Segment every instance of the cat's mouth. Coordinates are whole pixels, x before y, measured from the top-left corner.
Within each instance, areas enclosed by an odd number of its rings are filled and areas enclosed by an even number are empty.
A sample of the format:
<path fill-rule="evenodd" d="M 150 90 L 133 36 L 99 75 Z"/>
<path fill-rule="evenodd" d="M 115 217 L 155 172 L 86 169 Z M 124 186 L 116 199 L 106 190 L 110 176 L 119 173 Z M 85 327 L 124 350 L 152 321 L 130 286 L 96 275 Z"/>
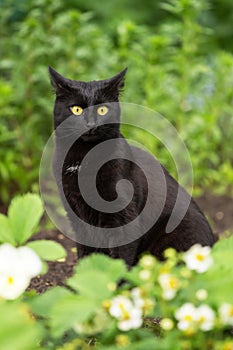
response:
<path fill-rule="evenodd" d="M 88 131 L 81 136 L 81 140 L 82 139 L 85 141 L 91 141 L 91 142 L 95 141 L 99 139 L 99 134 L 97 128 L 98 127 L 94 128 L 93 128 Z"/>

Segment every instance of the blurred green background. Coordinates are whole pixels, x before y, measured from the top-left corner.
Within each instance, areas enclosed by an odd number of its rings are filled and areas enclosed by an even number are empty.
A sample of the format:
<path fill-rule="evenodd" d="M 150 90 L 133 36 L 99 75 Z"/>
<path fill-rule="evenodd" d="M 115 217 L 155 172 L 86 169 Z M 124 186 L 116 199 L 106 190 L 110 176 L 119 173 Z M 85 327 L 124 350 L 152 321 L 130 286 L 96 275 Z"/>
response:
<path fill-rule="evenodd" d="M 206 191 L 217 194 L 231 194 L 233 189 L 233 158 L 232 154 L 233 122 L 233 4 L 232 0 L 163 0 L 159 1 L 153 0 L 98 1 L 88 0 L 24 0 L 18 1 L 0 0 L 0 50 L 1 54 L 0 69 L 0 203 L 8 203 L 13 194 L 30 190 L 37 191 L 39 163 L 44 146 L 52 130 L 52 113 L 54 97 L 51 90 L 47 69 L 49 64 L 62 74 L 73 79 L 94 80 L 110 77 L 127 66 L 129 67 L 123 101 L 140 104 L 156 110 L 174 124 L 187 146 L 193 163 L 195 182 L 195 194 L 200 194 Z M 174 173 L 173 165 L 165 149 L 155 140 L 145 139 L 143 134 L 138 136 L 149 147 L 168 170 Z M 126 134 L 132 132 L 126 129 Z"/>

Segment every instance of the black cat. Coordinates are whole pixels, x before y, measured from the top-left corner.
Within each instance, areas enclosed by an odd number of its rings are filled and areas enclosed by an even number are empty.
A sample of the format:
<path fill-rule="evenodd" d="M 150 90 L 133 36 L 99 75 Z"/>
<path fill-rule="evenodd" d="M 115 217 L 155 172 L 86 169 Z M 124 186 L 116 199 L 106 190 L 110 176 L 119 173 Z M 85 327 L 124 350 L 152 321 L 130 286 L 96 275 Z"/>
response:
<path fill-rule="evenodd" d="M 61 197 L 76 236 L 78 242 L 78 257 L 80 258 L 93 252 L 102 252 L 114 258 L 123 258 L 128 266 L 133 266 L 143 252 L 150 252 L 162 260 L 164 250 L 169 247 L 173 247 L 178 251 L 184 251 L 190 248 L 195 243 L 212 246 L 214 242 L 214 237 L 211 229 L 203 214 L 195 202 L 187 193 L 149 153 L 129 145 L 120 132 L 120 107 L 118 101 L 120 93 L 124 85 L 124 80 L 126 69 L 110 79 L 106 80 L 85 82 L 66 79 L 50 67 L 51 82 L 56 94 L 56 98 L 54 110 L 54 125 L 56 137 L 56 147 L 53 164 L 53 170 Z M 91 172 L 85 171 L 84 157 L 96 147 L 111 140 L 115 142 L 106 144 L 107 153 L 112 156 L 111 160 L 106 161 L 97 173 L 96 184 L 97 191 L 101 198 L 110 203 L 118 200 L 114 212 L 96 209 L 94 195 L 92 201 Z M 180 196 L 178 209 L 187 204 L 187 211 L 180 223 L 167 234 L 167 226 L 176 202 L 178 191 Z M 82 174 L 84 186 L 88 196 L 93 205 L 88 205 L 81 192 L 78 181 Z M 128 183 L 121 183 L 121 191 L 116 191 L 118 182 L 126 178 L 133 186 L 133 194 Z M 91 164 L 105 156 L 101 150 L 92 158 Z M 98 244 L 83 244 L 82 236 L 93 242 L 93 237 Z M 143 164 L 149 169 L 145 175 L 139 164 Z M 98 228 L 105 233 L 101 237 L 96 234 Z M 148 210 L 143 210 L 146 204 L 149 197 Z M 150 219 L 154 220 L 152 225 L 147 226 Z M 77 225 L 76 216 L 82 220 Z M 135 223 L 130 227 L 126 224 Z M 139 217 L 139 221 L 134 221 Z"/>

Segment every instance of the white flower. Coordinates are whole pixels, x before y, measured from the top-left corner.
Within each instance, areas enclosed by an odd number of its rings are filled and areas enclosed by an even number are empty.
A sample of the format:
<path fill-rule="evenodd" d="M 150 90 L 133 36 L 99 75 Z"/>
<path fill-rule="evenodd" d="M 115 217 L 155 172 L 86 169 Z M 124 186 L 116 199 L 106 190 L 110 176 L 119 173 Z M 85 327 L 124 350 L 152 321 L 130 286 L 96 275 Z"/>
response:
<path fill-rule="evenodd" d="M 111 302 L 111 305 L 109 310 L 110 314 L 116 318 L 121 318 L 124 312 L 124 310 L 128 310 L 132 308 L 132 303 L 129 298 L 128 298 L 124 296 L 118 296 L 114 298 L 113 298 Z"/>
<path fill-rule="evenodd" d="M 197 318 L 196 317 L 196 310 L 195 306 L 191 303 L 184 303 L 181 308 L 178 309 L 175 313 L 175 318 L 179 321 L 177 326 L 178 328 L 179 329 L 183 331 L 188 331 L 193 329 Z"/>
<path fill-rule="evenodd" d="M 0 245 L 0 297 L 11 300 L 16 298 L 22 293 L 23 293 L 30 283 L 30 279 L 38 274 L 41 270 L 42 264 L 39 258 L 35 252 L 31 249 L 27 247 L 16 248 L 7 243 Z"/>
<path fill-rule="evenodd" d="M 23 293 L 28 286 L 30 282 L 30 278 L 26 277 L 27 276 L 22 276 L 17 273 L 13 273 L 7 272 L 9 273 L 1 273 L 0 276 L 0 297 L 10 300 L 16 299 L 19 295 Z"/>
<path fill-rule="evenodd" d="M 158 279 L 159 283 L 163 290 L 163 298 L 167 300 L 170 300 L 174 298 L 180 286 L 179 280 L 174 276 L 171 275 L 167 273 L 163 273 L 159 275 Z"/>
<path fill-rule="evenodd" d="M 225 325 L 233 326 L 233 305 L 228 303 L 223 303 L 219 309 L 220 318 L 221 322 Z"/>
<path fill-rule="evenodd" d="M 214 325 L 215 318 L 215 314 L 213 310 L 207 305 L 202 305 L 197 308 L 196 309 L 196 319 L 200 329 L 203 331 L 208 331 L 212 329 Z"/>
<path fill-rule="evenodd" d="M 134 305 L 142 309 L 142 311 L 146 313 L 151 311 L 155 303 L 155 302 L 153 299 L 145 297 L 145 295 L 143 295 L 144 291 L 140 288 L 133 288 L 131 291 L 131 296 L 133 300 Z"/>
<path fill-rule="evenodd" d="M 207 299 L 208 295 L 208 294 L 207 290 L 203 289 L 199 289 L 199 291 L 198 289 L 195 295 L 198 300 L 202 301 L 206 299 Z"/>
<path fill-rule="evenodd" d="M 142 308 L 144 306 L 145 302 L 145 301 L 142 297 L 142 292 L 140 288 L 133 288 L 131 291 L 131 295 L 133 299 L 135 305 Z"/>
<path fill-rule="evenodd" d="M 215 312 L 207 305 L 202 305 L 197 308 L 192 304 L 190 303 L 185 303 L 181 308 L 176 311 L 175 316 L 178 321 L 178 327 L 180 330 L 187 331 L 192 331 L 197 327 L 198 327 L 203 331 L 208 331 L 212 329 L 214 325 L 215 319 Z"/>
<path fill-rule="evenodd" d="M 140 279 L 145 281 L 150 279 L 151 277 L 151 272 L 148 270 L 141 270 L 139 274 Z"/>
<path fill-rule="evenodd" d="M 155 257 L 154 257 L 150 255 L 144 255 L 140 260 L 140 264 L 143 268 L 147 269 L 148 268 L 153 268 L 155 266 L 156 262 L 156 261 Z"/>
<path fill-rule="evenodd" d="M 137 308 L 133 308 L 129 313 L 127 317 L 125 314 L 124 318 L 120 319 L 120 320 L 118 323 L 118 328 L 123 331 L 127 331 L 131 329 L 135 329 L 140 328 L 143 322 L 142 318 L 142 314 L 141 310 Z"/>
<path fill-rule="evenodd" d="M 111 282 L 107 284 L 107 287 L 109 291 L 115 291 L 117 288 L 117 284 L 113 282 Z"/>
<path fill-rule="evenodd" d="M 212 265 L 213 261 L 212 257 L 210 256 L 211 248 L 207 246 L 203 247 L 199 244 L 197 244 L 193 246 L 185 253 L 184 254 L 183 258 L 186 264 L 186 265 L 190 270 L 194 270 L 198 272 L 198 273 L 202 273 L 208 270 L 211 265 Z"/>
<path fill-rule="evenodd" d="M 105 331 L 109 324 L 109 316 L 104 309 L 98 309 L 94 315 L 92 315 L 91 319 L 83 322 L 75 322 L 73 326 L 73 328 L 76 332 L 80 334 L 91 335 L 99 333 Z"/>
<path fill-rule="evenodd" d="M 172 330 L 174 326 L 174 322 L 171 319 L 167 318 L 165 318 L 161 320 L 160 323 L 161 328 L 167 331 L 171 330 L 171 328 Z"/>
<path fill-rule="evenodd" d="M 39 257 L 31 248 L 27 247 L 21 247 L 17 249 L 18 255 L 18 257 L 23 268 L 25 273 L 31 278 L 37 276 L 41 271 L 42 267 L 42 263 Z"/>
<path fill-rule="evenodd" d="M 109 310 L 110 314 L 115 317 L 118 321 L 118 328 L 123 331 L 127 331 L 131 329 L 135 329 L 140 327 L 141 326 L 143 321 L 142 318 L 142 312 L 141 308 L 133 304 L 133 302 L 128 298 L 124 296 L 117 296 L 112 300 L 110 309 Z"/>

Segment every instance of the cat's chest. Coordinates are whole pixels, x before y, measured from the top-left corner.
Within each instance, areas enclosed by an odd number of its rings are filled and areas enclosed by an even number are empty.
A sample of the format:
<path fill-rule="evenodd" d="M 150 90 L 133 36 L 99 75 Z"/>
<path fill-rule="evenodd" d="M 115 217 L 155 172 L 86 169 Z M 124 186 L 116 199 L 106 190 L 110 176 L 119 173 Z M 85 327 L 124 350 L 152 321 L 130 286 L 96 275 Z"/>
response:
<path fill-rule="evenodd" d="M 66 195 L 70 193 L 70 192 L 74 192 L 78 193 L 84 191 L 94 185 L 102 194 L 106 191 L 110 191 L 111 183 L 109 182 L 115 182 L 118 176 L 117 167 L 116 162 L 109 162 L 100 167 L 100 168 L 91 163 L 87 160 L 85 160 L 85 154 L 71 154 L 67 156 L 63 165 L 62 173 L 62 177 L 63 189 Z"/>
<path fill-rule="evenodd" d="M 62 169 L 62 176 L 64 181 L 65 179 L 68 183 L 73 181 L 77 179 L 80 174 L 81 170 L 87 167 L 88 166 L 87 162 L 85 162 L 85 166 L 83 161 L 86 156 L 90 150 L 90 147 L 86 146 L 86 147 L 79 146 L 81 145 L 74 144 L 68 152 L 65 158 Z"/>
<path fill-rule="evenodd" d="M 79 179 L 86 180 L 86 184 L 88 185 L 89 181 L 95 181 L 96 179 L 97 184 L 106 183 L 113 178 L 117 178 L 119 173 L 121 172 L 120 166 L 120 161 L 117 160 L 118 156 L 115 151 L 115 149 L 111 149 L 111 155 L 114 160 L 110 160 L 105 157 L 101 151 L 97 151 L 94 155 L 89 156 L 93 151 L 96 145 L 88 144 L 74 144 L 70 149 L 67 154 L 64 161 L 62 169 L 62 173 L 63 183 L 73 186 L 75 183 L 78 190 L 79 186 L 78 185 Z"/>
<path fill-rule="evenodd" d="M 62 171 L 62 185 L 64 193 L 68 201 L 80 211 L 82 207 L 85 208 L 90 208 L 90 206 L 86 204 L 85 198 L 89 198 L 91 202 L 96 196 L 100 196 L 104 201 L 113 201 L 117 198 L 118 194 L 116 190 L 119 181 L 125 178 L 130 180 L 131 175 L 129 171 L 127 161 L 124 160 L 122 154 L 122 150 L 114 148 L 108 149 L 108 153 L 111 155 L 110 159 L 100 152 L 97 152 L 94 157 L 88 157 L 92 152 L 92 148 L 95 148 L 95 145 L 76 145 L 70 149 L 65 158 Z"/>
<path fill-rule="evenodd" d="M 99 190 L 102 187 L 109 188 L 111 182 L 115 182 L 122 178 L 119 171 L 119 161 L 115 160 L 110 161 L 99 168 L 93 167 L 87 162 L 83 162 L 76 160 L 77 161 L 72 160 L 72 161 L 64 163 L 62 173 L 62 177 L 63 187 L 65 186 L 71 190 L 79 190 L 80 188 L 79 183 L 83 184 L 86 187 L 90 186 L 90 183 L 95 183 Z"/>

